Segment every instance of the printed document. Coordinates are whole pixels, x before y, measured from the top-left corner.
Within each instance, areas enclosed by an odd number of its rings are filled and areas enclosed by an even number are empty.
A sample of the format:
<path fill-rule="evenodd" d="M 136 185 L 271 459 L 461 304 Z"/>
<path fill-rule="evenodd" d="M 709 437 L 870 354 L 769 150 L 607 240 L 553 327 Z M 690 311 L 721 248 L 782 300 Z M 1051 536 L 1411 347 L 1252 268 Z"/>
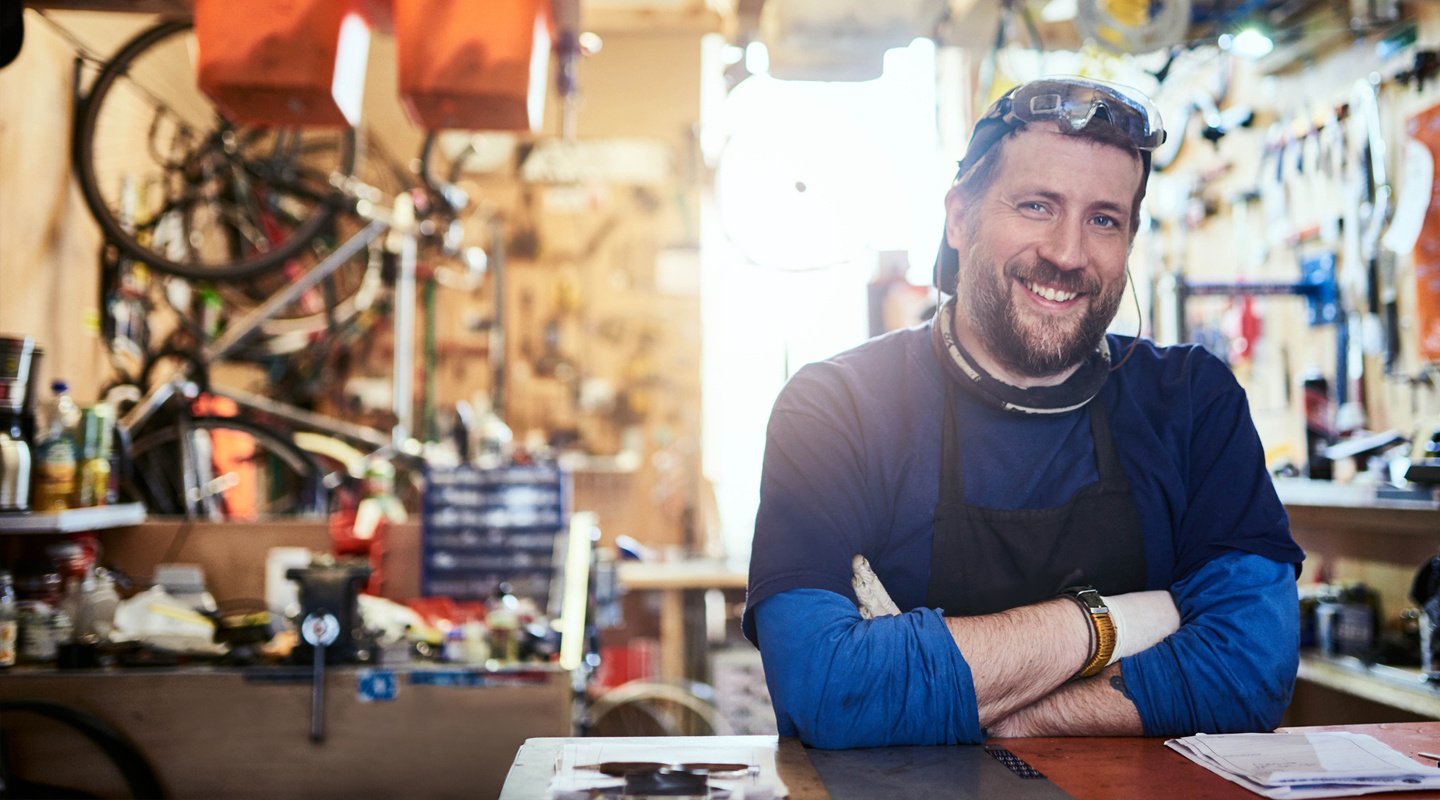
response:
<path fill-rule="evenodd" d="M 1314 798 L 1351 796 L 1379 792 L 1440 789 L 1440 768 L 1422 765 L 1371 736 L 1346 732 L 1318 732 L 1310 733 L 1275 733 L 1199 735 L 1167 740 L 1166 745 L 1217 774 L 1263 796 L 1274 798 Z"/>

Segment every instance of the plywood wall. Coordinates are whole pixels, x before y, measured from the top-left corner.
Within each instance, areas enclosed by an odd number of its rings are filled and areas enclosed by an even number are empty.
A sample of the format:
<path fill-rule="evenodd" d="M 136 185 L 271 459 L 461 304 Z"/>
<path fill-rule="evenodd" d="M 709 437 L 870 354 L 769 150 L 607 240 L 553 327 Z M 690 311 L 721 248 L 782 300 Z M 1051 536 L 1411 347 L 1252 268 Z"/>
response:
<path fill-rule="evenodd" d="M 601 181 L 524 183 L 515 176 L 519 154 L 488 173 L 465 176 L 465 184 L 482 211 L 466 223 L 469 240 L 493 248 L 492 219 L 509 251 L 503 302 L 507 317 L 504 415 L 521 441 L 565 440 L 598 459 L 578 463 L 574 507 L 600 510 L 600 526 L 608 538 L 624 532 L 660 546 L 681 542 L 699 490 L 699 356 L 696 243 L 698 196 L 692 142 L 699 115 L 700 25 L 672 25 L 637 31 L 604 31 L 604 49 L 582 62 L 575 131 L 583 141 L 622 137 L 647 141 L 669 156 L 665 177 L 642 185 Z M 67 163 L 73 47 L 32 10 L 25 12 L 28 38 L 19 60 L 0 72 L 0 332 L 31 334 L 45 347 L 47 374 L 69 378 L 81 403 L 91 402 L 110 374 L 96 335 L 99 232 L 83 204 Z M 437 345 L 432 362 L 417 347 L 417 409 L 424 394 L 442 413 L 456 401 L 490 394 L 494 367 L 485 326 L 495 317 L 493 277 L 473 290 L 438 289 L 430 313 Z M 402 164 L 417 155 L 423 134 L 407 120 L 396 96 L 393 39 L 377 34 L 372 47 L 364 114 L 371 136 Z M 102 56 L 153 20 L 134 14 L 53 12 L 51 16 Z M 384 323 L 367 339 L 351 377 L 388 378 L 393 344 Z M 553 91 L 543 131 L 529 142 L 556 138 L 561 127 Z M 244 375 L 251 389 L 266 389 L 261 375 Z M 426 256 L 421 275 L 440 263 Z M 420 309 L 420 332 L 428 324 L 424 307 Z"/>

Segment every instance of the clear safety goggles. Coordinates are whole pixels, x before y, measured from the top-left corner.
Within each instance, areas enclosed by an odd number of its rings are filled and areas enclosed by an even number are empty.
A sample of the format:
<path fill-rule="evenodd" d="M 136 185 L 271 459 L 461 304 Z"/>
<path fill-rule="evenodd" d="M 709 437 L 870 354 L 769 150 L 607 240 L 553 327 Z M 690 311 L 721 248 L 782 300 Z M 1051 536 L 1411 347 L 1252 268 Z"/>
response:
<path fill-rule="evenodd" d="M 1061 132 L 1079 132 L 1097 118 L 1122 131 L 1138 150 L 1149 152 L 1164 143 L 1166 136 L 1158 109 L 1142 93 L 1128 87 L 1091 79 L 1064 77 L 1039 79 L 1014 87 L 993 104 L 977 123 L 960 171 L 964 171 L 1007 132 L 1023 125 L 1053 122 Z"/>

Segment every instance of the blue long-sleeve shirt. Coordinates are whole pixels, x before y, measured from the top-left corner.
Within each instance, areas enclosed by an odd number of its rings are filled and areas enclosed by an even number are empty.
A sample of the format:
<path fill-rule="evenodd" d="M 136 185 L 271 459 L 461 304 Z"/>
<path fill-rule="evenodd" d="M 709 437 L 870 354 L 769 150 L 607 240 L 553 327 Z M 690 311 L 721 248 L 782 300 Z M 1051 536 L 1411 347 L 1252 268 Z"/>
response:
<path fill-rule="evenodd" d="M 970 669 L 937 610 L 920 608 L 897 616 L 863 620 L 853 602 L 830 591 L 799 588 L 770 597 L 755 608 L 760 647 L 780 733 L 822 748 L 977 743 L 983 739 Z M 1181 629 L 1153 648 L 1121 660 L 1121 669 L 1148 736 L 1273 729 L 1288 705 L 1298 665 L 1298 603 L 1292 566 L 1239 552 L 1218 557 L 1170 587 L 1181 616 Z"/>
<path fill-rule="evenodd" d="M 927 606 L 946 379 L 931 347 L 929 329 L 923 326 L 885 335 L 796 373 L 777 401 L 770 421 L 743 629 L 765 658 L 781 727 L 825 747 L 857 743 L 973 741 L 978 737 L 968 671 L 938 613 Z M 1296 609 L 1294 575 L 1303 554 L 1290 537 L 1287 516 L 1274 490 L 1243 391 L 1223 364 L 1196 346 L 1163 347 L 1109 335 L 1114 370 L 1093 401 L 1107 417 L 1142 526 L 1146 588 L 1171 590 L 1187 626 L 1162 646 L 1124 662 L 1126 683 L 1151 734 L 1269 728 L 1277 720 L 1294 677 Z M 1059 507 L 1098 476 L 1087 410 L 1039 417 L 999 411 L 956 391 L 956 420 L 966 502 L 982 508 L 1037 509 Z M 905 616 L 860 625 L 851 584 L 851 558 L 864 554 Z M 937 707 L 913 720 L 899 717 L 942 696 L 943 692 L 960 706 Z M 834 679 L 848 664 L 870 673 L 858 688 Z M 867 719 L 880 730 L 869 733 L 849 706 L 885 709 Z M 803 685 L 831 675 L 824 688 Z M 919 672 L 899 677 L 904 665 Z"/>

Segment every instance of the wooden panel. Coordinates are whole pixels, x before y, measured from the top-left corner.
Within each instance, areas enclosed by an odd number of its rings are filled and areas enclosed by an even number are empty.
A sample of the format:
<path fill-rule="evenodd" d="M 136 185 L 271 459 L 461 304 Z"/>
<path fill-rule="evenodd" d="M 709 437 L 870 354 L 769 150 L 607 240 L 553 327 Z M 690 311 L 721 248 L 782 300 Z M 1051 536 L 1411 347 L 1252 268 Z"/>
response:
<path fill-rule="evenodd" d="M 570 734 L 570 690 L 568 674 L 554 671 L 538 685 L 471 687 L 414 685 L 401 676 L 397 699 L 384 702 L 360 702 L 354 669 L 335 669 L 327 677 L 325 741 L 317 744 L 309 739 L 310 683 L 248 680 L 237 672 L 199 670 L 115 673 L 14 672 L 0 681 L 0 698 L 51 699 L 98 716 L 120 729 L 150 760 L 172 797 L 492 797 L 498 795 L 511 759 L 526 738 Z M 96 750 L 48 723 L 10 712 L 4 721 L 7 744 L 13 746 L 24 776 L 114 795 L 117 774 L 98 760 Z"/>
<path fill-rule="evenodd" d="M 218 600 L 264 597 L 266 551 L 273 547 L 300 546 L 323 552 L 332 552 L 332 543 L 324 521 L 285 521 L 261 523 L 187 523 L 180 520 L 162 520 L 100 534 L 103 559 L 139 581 L 147 580 L 160 560 L 203 565 L 210 593 Z M 419 523 L 392 526 L 387 538 L 385 597 L 402 600 L 419 595 Z"/>

